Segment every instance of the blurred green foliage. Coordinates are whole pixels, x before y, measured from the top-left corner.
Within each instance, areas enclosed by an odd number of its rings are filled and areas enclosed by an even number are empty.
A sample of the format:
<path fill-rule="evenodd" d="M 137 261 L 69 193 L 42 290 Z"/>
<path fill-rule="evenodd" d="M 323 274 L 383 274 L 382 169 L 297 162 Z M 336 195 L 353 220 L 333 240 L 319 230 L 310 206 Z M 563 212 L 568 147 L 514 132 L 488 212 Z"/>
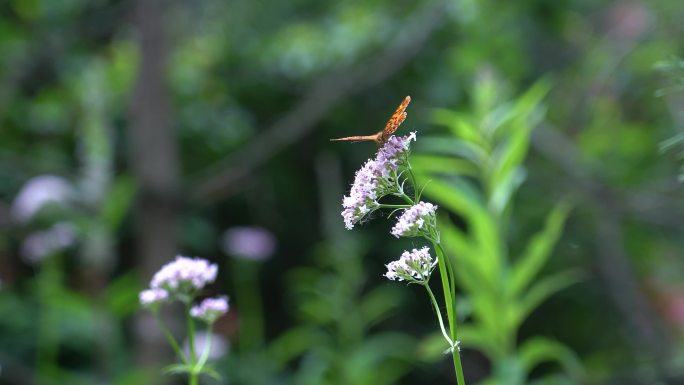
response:
<path fill-rule="evenodd" d="M 180 219 L 179 252 L 222 262 L 221 291 L 240 298 L 233 278 L 248 274 L 240 264 L 226 263 L 219 235 L 231 225 L 258 225 L 273 231 L 280 244 L 275 256 L 257 268 L 249 284 L 258 285 L 262 342 L 241 348 L 239 318 L 251 303 L 236 303 L 219 332 L 234 346 L 216 365 L 225 380 L 247 384 L 454 383 L 448 361 L 433 347 L 434 315 L 419 293 L 392 288 L 381 278 L 382 266 L 413 243 L 391 239 L 387 222 L 374 221 L 362 234 L 345 234 L 336 208 L 345 190 L 339 186 L 375 151 L 372 144 L 330 144 L 328 138 L 377 132 L 403 95 L 414 98 L 400 132 L 419 131 L 413 166 L 422 170 L 426 196 L 451 212 L 441 218 L 444 240 L 454 255 L 462 299 L 464 363 L 468 383 L 515 384 L 550 381 L 645 384 L 682 382 L 684 284 L 681 235 L 684 201 L 677 177 L 681 154 L 657 149 L 678 147 L 683 126 L 680 60 L 682 48 L 684 8 L 680 0 L 458 1 L 350 1 L 331 3 L 300 0 L 273 2 L 203 0 L 163 3 L 162 21 L 169 136 L 177 145 L 181 196 L 172 205 Z M 148 344 L 136 327 L 137 291 L 145 285 L 138 273 L 149 268 L 139 250 L 142 209 L 135 204 L 141 188 L 131 155 L 133 94 L 145 55 L 134 15 L 140 2 L 115 0 L 9 0 L 0 3 L 0 384 L 151 384 L 160 374 L 138 356 Z M 69 185 L 69 199 L 45 205 L 30 221 L 17 219 L 16 199 L 26 182 L 39 175 L 56 175 Z M 49 234 L 60 223 L 73 230 L 73 240 L 30 259 L 32 235 Z M 209 194 L 204 187 L 226 175 L 225 187 Z"/>
<path fill-rule="evenodd" d="M 447 126 L 452 137 L 432 137 L 420 142 L 428 160 L 416 155 L 422 166 L 416 168 L 416 173 L 426 184 L 425 193 L 443 207 L 462 217 L 464 230 L 457 227 L 446 217 L 441 221 L 444 243 L 454 256 L 451 261 L 469 307 L 472 321 L 459 327 L 459 336 L 464 347 L 480 350 L 492 363 L 492 374 L 485 384 L 525 384 L 533 369 L 546 360 L 557 361 L 578 379 L 582 368 L 576 357 L 567 347 L 552 339 L 539 337 L 517 342 L 520 326 L 530 314 L 551 295 L 578 281 L 579 274 L 571 270 L 537 279 L 539 272 L 550 257 L 553 249 L 561 234 L 569 209 L 568 205 L 561 203 L 548 214 L 545 227 L 530 239 L 519 257 L 512 257 L 508 245 L 508 219 L 512 214 L 513 197 L 524 178 L 523 162 L 529 147 L 530 130 L 539 124 L 543 114 L 540 102 L 550 88 L 542 81 L 513 101 L 501 100 L 505 94 L 491 73 L 482 73 L 472 92 L 473 106 L 467 111 L 436 110 L 436 119 Z M 441 166 L 455 162 L 465 162 L 462 166 L 454 168 Z"/>

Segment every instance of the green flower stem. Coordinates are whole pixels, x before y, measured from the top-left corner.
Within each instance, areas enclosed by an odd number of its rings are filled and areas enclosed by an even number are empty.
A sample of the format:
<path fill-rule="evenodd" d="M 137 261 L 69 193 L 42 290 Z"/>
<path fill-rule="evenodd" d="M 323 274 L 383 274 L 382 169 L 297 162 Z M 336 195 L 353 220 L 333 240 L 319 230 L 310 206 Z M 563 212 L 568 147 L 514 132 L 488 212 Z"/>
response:
<path fill-rule="evenodd" d="M 379 208 L 395 208 L 399 209 L 403 208 L 407 208 L 411 207 L 410 205 L 400 204 L 379 204 Z"/>
<path fill-rule="evenodd" d="M 400 193 L 396 193 L 392 195 L 394 195 L 401 198 L 409 204 L 409 206 L 413 206 L 415 203 L 409 196 L 402 192 Z"/>
<path fill-rule="evenodd" d="M 165 325 L 159 315 L 158 311 L 153 311 L 154 316 L 158 323 L 165 337 L 175 352 L 180 358 L 184 364 L 188 364 L 188 359 L 173 336 L 169 330 Z"/>
<path fill-rule="evenodd" d="M 208 359 L 211 350 L 212 338 L 212 324 L 209 324 L 206 331 L 206 342 L 204 346 L 203 351 L 196 365 L 196 371 L 200 374 Z"/>
<path fill-rule="evenodd" d="M 426 289 L 430 297 L 433 306 L 437 316 L 442 333 L 449 345 L 452 349 L 454 347 L 454 343 L 449 336 L 445 328 L 440 309 L 436 299 L 427 281 L 423 285 Z"/>
<path fill-rule="evenodd" d="M 457 324 L 457 318 L 455 302 L 455 288 L 453 284 L 453 276 L 449 269 L 444 251 L 439 241 L 431 240 L 438 258 L 438 262 L 440 274 L 447 310 L 451 339 L 455 344 L 458 343 Z M 452 349 L 452 354 L 458 385 L 465 385 L 465 382 L 459 350 L 456 345 Z"/>
<path fill-rule="evenodd" d="M 413 185 L 414 193 L 414 200 L 416 203 L 419 202 L 419 194 L 415 176 L 410 165 L 408 165 L 407 170 L 409 173 L 412 185 Z"/>
<path fill-rule="evenodd" d="M 190 355 L 190 360 L 189 364 L 192 369 L 189 374 L 189 385 L 198 385 L 198 373 L 194 370 L 196 363 L 195 340 L 195 327 L 194 320 L 190 314 L 190 310 L 191 304 L 188 302 L 185 310 L 187 326 L 188 338 L 189 349 Z"/>

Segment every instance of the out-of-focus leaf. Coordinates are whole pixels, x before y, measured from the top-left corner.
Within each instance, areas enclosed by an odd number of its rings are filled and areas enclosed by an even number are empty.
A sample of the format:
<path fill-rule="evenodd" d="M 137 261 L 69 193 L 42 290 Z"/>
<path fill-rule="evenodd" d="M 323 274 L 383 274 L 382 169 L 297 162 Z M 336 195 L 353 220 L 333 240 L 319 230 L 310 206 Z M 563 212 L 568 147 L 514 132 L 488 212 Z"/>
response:
<path fill-rule="evenodd" d="M 561 235 L 565 221 L 571 208 L 570 204 L 566 203 L 561 203 L 554 208 L 547 216 L 544 228 L 530 239 L 524 251 L 521 256 L 515 263 L 512 269 L 509 289 L 513 296 L 516 296 L 527 288 L 550 256 L 553 248 Z"/>
<path fill-rule="evenodd" d="M 138 293 L 143 289 L 134 273 L 129 273 L 121 276 L 111 282 L 104 295 L 104 302 L 108 310 L 113 314 L 119 317 L 124 317 L 133 313 L 139 309 Z"/>
<path fill-rule="evenodd" d="M 429 137 L 421 138 L 415 145 L 416 152 L 454 156 L 471 161 L 475 164 L 481 164 L 487 157 L 487 153 L 485 152 L 479 147 L 467 142 L 450 137 L 440 136 L 431 136 Z"/>
<path fill-rule="evenodd" d="M 114 385 L 144 385 L 149 384 L 154 382 L 159 376 L 158 372 L 156 368 L 133 368 L 127 370 L 119 376 L 114 379 L 112 383 Z"/>
<path fill-rule="evenodd" d="M 424 173 L 438 173 L 453 174 L 469 176 L 473 176 L 477 175 L 477 171 L 471 162 L 457 158 L 434 155 L 413 155 L 411 158 L 412 167 L 419 170 Z"/>
<path fill-rule="evenodd" d="M 191 369 L 187 364 L 178 363 L 176 364 L 172 364 L 167 366 L 162 369 L 162 372 L 166 374 L 179 374 L 188 373 L 192 370 Z"/>
<path fill-rule="evenodd" d="M 479 351 L 485 355 L 489 359 L 493 361 L 502 355 L 503 351 L 503 347 L 497 344 L 496 341 L 492 340 L 491 336 L 487 331 L 482 329 L 480 326 L 472 324 L 459 325 L 458 335 L 462 348 L 474 349 Z"/>
<path fill-rule="evenodd" d="M 406 334 L 392 333 L 384 333 L 367 337 L 362 344 L 352 351 L 345 363 L 344 371 L 350 384 L 368 385 L 381 384 L 392 384 L 408 370 L 408 363 L 412 360 L 413 352 L 415 348 L 415 341 Z"/>
<path fill-rule="evenodd" d="M 508 206 L 514 193 L 524 180 L 526 172 L 522 168 L 518 168 L 507 174 L 505 178 L 493 186 L 493 190 L 491 193 L 489 201 L 489 209 L 498 214 L 503 213 Z"/>
<path fill-rule="evenodd" d="M 109 229 L 114 230 L 119 227 L 130 207 L 135 193 L 136 187 L 132 178 L 128 176 L 119 176 L 114 182 L 110 191 L 107 197 L 104 201 L 101 214 L 103 222 L 107 225 Z"/>
<path fill-rule="evenodd" d="M 361 299 L 360 310 L 362 317 L 368 327 L 370 327 L 387 318 L 391 313 L 395 309 L 401 304 L 401 297 L 397 296 L 397 292 L 394 287 L 386 286 L 381 286 L 372 290 Z"/>
<path fill-rule="evenodd" d="M 556 362 L 562 366 L 566 372 L 576 378 L 578 378 L 584 375 L 584 370 L 582 364 L 572 350 L 557 341 L 542 337 L 534 337 L 524 342 L 519 349 L 519 358 L 523 366 L 526 373 L 528 374 L 538 365 L 544 362 Z"/>
<path fill-rule="evenodd" d="M 331 342 L 328 335 L 314 329 L 305 327 L 297 327 L 289 330 L 280 335 L 277 339 L 270 344 L 268 348 L 268 356 L 280 366 L 283 366 L 293 359 L 305 352 L 313 346 L 323 344 L 327 344 Z"/>
<path fill-rule="evenodd" d="M 448 109 L 435 109 L 433 112 L 433 122 L 446 126 L 450 129 L 454 136 L 462 140 L 478 147 L 484 152 L 488 152 L 489 150 L 487 143 L 483 140 L 476 125 L 468 115 L 460 112 Z"/>
<path fill-rule="evenodd" d="M 571 285 L 581 280 L 583 275 L 580 271 L 571 270 L 554 274 L 546 277 L 536 282 L 523 296 L 520 303 L 520 308 L 516 309 L 516 315 L 513 321 L 515 325 L 519 325 L 525 318 L 545 300 L 552 295 L 566 287 Z"/>
<path fill-rule="evenodd" d="M 442 359 L 444 355 L 444 351 L 449 347 L 441 332 L 434 332 L 422 338 L 419 342 L 416 350 L 420 359 L 429 362 L 433 362 Z"/>

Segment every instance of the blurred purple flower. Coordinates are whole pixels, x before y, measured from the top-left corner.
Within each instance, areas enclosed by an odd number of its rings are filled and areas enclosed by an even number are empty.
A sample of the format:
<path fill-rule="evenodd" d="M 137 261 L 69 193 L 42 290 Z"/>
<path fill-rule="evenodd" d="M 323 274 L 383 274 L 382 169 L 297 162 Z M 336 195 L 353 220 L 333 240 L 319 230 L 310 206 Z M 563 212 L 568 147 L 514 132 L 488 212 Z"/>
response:
<path fill-rule="evenodd" d="M 223 251 L 227 254 L 236 257 L 250 260 L 261 261 L 269 259 L 275 251 L 276 247 L 276 240 L 272 233 L 264 228 L 258 227 L 239 226 L 228 229 L 223 235 L 222 243 Z"/>
<path fill-rule="evenodd" d="M 228 298 L 224 296 L 223 297 L 209 298 L 204 299 L 200 304 L 193 306 L 190 310 L 190 315 L 194 318 L 199 319 L 210 324 L 212 324 L 221 316 L 228 312 L 229 309 Z"/>
<path fill-rule="evenodd" d="M 139 300 L 141 304 L 145 307 L 153 307 L 157 305 L 167 301 L 169 298 L 169 294 L 166 290 L 157 288 L 155 289 L 150 289 L 140 292 L 139 296 Z"/>
<path fill-rule="evenodd" d="M 70 183 L 65 179 L 61 177 L 53 175 L 41 175 L 29 179 L 23 186 L 15 198 L 12 205 L 11 212 L 12 216 L 20 223 L 24 223 L 31 219 L 44 205 L 50 202 L 64 202 L 74 195 L 74 190 Z"/>
<path fill-rule="evenodd" d="M 32 233 L 23 240 L 21 247 L 21 254 L 23 259 L 28 263 L 34 264 L 40 262 L 44 259 L 74 244 L 76 240 L 76 233 L 71 224 L 61 222 L 54 225 L 49 229 Z"/>

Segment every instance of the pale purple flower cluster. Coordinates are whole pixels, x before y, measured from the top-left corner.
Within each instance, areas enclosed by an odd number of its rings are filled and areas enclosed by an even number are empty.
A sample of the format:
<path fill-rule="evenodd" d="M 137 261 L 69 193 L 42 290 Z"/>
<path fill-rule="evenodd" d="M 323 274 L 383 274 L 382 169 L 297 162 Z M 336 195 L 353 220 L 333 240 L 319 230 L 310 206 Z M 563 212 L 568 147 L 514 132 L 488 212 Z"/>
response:
<path fill-rule="evenodd" d="M 150 285 L 152 289 L 159 288 L 164 289 L 173 293 L 183 293 L 194 292 L 200 290 L 216 279 L 218 268 L 216 264 L 212 264 L 203 259 L 178 256 L 176 260 L 162 267 L 154 276 Z"/>
<path fill-rule="evenodd" d="M 415 132 L 403 137 L 391 137 L 379 150 L 375 158 L 367 161 L 362 168 L 357 171 L 349 196 L 344 196 L 342 215 L 347 229 L 351 229 L 365 216 L 379 207 L 378 199 L 394 191 L 397 187 L 396 174 L 398 169 L 406 163 L 411 141 L 416 139 Z"/>
<path fill-rule="evenodd" d="M 428 282 L 432 271 L 436 265 L 436 261 L 434 261 L 430 255 L 428 246 L 420 249 L 414 249 L 410 252 L 404 251 L 399 260 L 393 261 L 386 265 L 388 270 L 384 275 L 388 279 L 393 280 L 424 284 Z"/>
<path fill-rule="evenodd" d="M 376 156 L 376 160 L 384 164 L 388 164 L 392 166 L 392 168 L 396 170 L 399 166 L 403 166 L 406 162 L 410 147 L 410 142 L 416 140 L 416 133 L 412 131 L 409 135 L 401 137 L 392 136 L 378 151 Z"/>
<path fill-rule="evenodd" d="M 54 255 L 63 250 L 73 245 L 77 240 L 77 235 L 73 226 L 66 222 L 59 222 L 47 230 L 34 232 L 25 238 L 21 246 L 21 253 L 24 260 L 33 264 L 41 262 L 47 257 Z"/>
<path fill-rule="evenodd" d="M 23 223 L 27 222 L 32 218 L 46 205 L 50 203 L 66 203 L 73 197 L 75 193 L 74 189 L 66 179 L 55 175 L 41 175 L 32 178 L 24 184 L 12 203 L 11 214 L 18 222 Z"/>
<path fill-rule="evenodd" d="M 221 316 L 229 310 L 229 306 L 227 297 L 218 297 L 214 298 L 206 298 L 199 304 L 192 307 L 189 314 L 194 318 L 199 319 L 207 323 L 212 324 Z"/>
<path fill-rule="evenodd" d="M 401 237 L 409 237 L 426 235 L 427 236 L 431 236 L 436 230 L 436 217 L 435 215 L 437 206 L 430 203 L 422 202 L 422 201 L 405 210 L 399 218 L 391 231 L 391 234 L 398 238 Z"/>
<path fill-rule="evenodd" d="M 169 300 L 169 294 L 166 290 L 158 288 L 152 288 L 154 289 L 143 290 L 139 295 L 139 300 L 141 304 L 145 307 L 152 307 L 165 302 Z"/>

